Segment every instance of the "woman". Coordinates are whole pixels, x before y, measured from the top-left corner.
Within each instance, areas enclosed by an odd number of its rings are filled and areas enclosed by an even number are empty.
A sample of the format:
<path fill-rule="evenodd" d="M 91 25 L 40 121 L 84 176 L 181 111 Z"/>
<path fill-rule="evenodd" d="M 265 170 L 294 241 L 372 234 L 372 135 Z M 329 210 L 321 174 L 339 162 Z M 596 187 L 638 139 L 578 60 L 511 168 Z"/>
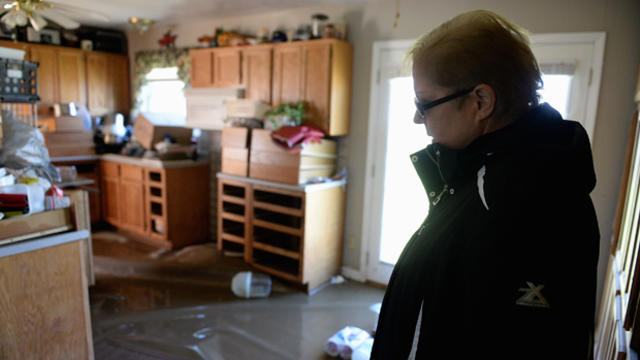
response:
<path fill-rule="evenodd" d="M 424 222 L 408 242 L 393 271 L 383 302 L 371 359 L 532 358 L 545 359 L 560 358 L 582 359 L 591 357 L 594 322 L 596 282 L 599 235 L 595 213 L 589 194 L 596 184 L 588 135 L 579 123 L 565 120 L 547 104 L 538 104 L 537 92 L 541 84 L 540 72 L 524 31 L 497 14 L 487 11 L 472 11 L 455 17 L 417 40 L 408 55 L 412 61 L 417 111 L 413 122 L 424 125 L 434 143 L 410 156 L 430 200 L 430 211 Z"/>

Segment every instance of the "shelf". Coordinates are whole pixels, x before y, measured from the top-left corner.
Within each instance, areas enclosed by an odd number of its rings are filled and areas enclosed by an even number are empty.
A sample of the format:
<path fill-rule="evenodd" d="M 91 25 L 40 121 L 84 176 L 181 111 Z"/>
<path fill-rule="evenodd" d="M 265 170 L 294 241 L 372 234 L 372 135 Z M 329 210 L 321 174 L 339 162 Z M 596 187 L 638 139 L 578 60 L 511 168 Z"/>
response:
<path fill-rule="evenodd" d="M 232 234 L 237 236 L 241 238 L 244 238 L 245 234 L 244 229 L 245 225 L 241 222 L 238 222 L 234 220 L 224 219 L 223 217 L 222 222 L 222 230 L 221 228 L 222 233 Z"/>
<path fill-rule="evenodd" d="M 155 219 L 159 220 L 163 220 L 163 221 L 165 220 L 165 216 L 163 215 L 158 215 L 150 214 L 149 217 L 150 220 Z"/>
<path fill-rule="evenodd" d="M 244 216 L 232 213 L 222 212 L 221 214 L 222 218 L 239 222 L 243 222 L 245 221 L 245 217 Z"/>
<path fill-rule="evenodd" d="M 223 232 L 222 235 L 222 239 L 228 241 L 244 245 L 246 243 L 245 242 L 244 238 L 239 236 Z"/>
<path fill-rule="evenodd" d="M 270 222 L 262 220 L 254 219 L 253 222 L 254 225 L 272 230 L 283 232 L 289 234 L 298 236 L 302 236 L 302 231 L 299 229 L 277 224 Z"/>
<path fill-rule="evenodd" d="M 233 196 L 229 195 L 222 195 L 222 201 L 224 202 L 228 202 L 237 204 L 242 205 L 246 205 L 247 200 L 246 199 Z"/>
<path fill-rule="evenodd" d="M 230 213 L 242 216 L 244 217 L 245 213 L 245 206 L 240 204 L 225 202 L 223 200 L 222 205 L 222 212 L 225 213 Z"/>
<path fill-rule="evenodd" d="M 253 198 L 254 202 L 263 203 L 267 203 L 285 208 L 296 209 L 301 210 L 303 202 L 302 196 L 303 194 L 294 195 L 288 194 L 283 194 L 276 192 L 272 192 L 268 190 L 259 190 L 254 187 Z"/>
<path fill-rule="evenodd" d="M 158 203 L 164 203 L 164 199 L 161 197 L 155 196 L 150 194 L 149 196 L 149 200 Z"/>
<path fill-rule="evenodd" d="M 283 249 L 273 246 L 258 242 L 254 240 L 252 244 L 253 247 L 264 251 L 276 254 L 300 261 L 300 253 Z"/>
<path fill-rule="evenodd" d="M 254 261 L 251 265 L 257 269 L 262 271 L 291 281 L 297 282 L 301 281 L 299 275 L 290 273 L 288 272 L 279 270 L 272 267 L 263 265 L 255 262 Z"/>
<path fill-rule="evenodd" d="M 164 185 L 162 172 L 149 170 L 147 173 L 147 177 L 149 184 L 153 184 L 153 186 L 158 186 L 163 187 Z"/>
<path fill-rule="evenodd" d="M 257 201 L 253 201 L 253 207 L 261 209 L 275 212 L 295 216 L 302 217 L 304 212 L 300 209 L 296 209 L 279 205 L 275 205 L 263 202 Z"/>
<path fill-rule="evenodd" d="M 246 191 L 244 187 L 240 186 L 231 185 L 226 183 L 222 183 L 222 195 L 225 196 L 231 196 L 244 199 L 246 195 Z"/>
<path fill-rule="evenodd" d="M 274 212 L 257 208 L 254 208 L 253 215 L 253 219 L 265 221 L 275 224 L 288 227 L 294 229 L 302 229 L 302 219 L 300 216 L 296 216 Z"/>

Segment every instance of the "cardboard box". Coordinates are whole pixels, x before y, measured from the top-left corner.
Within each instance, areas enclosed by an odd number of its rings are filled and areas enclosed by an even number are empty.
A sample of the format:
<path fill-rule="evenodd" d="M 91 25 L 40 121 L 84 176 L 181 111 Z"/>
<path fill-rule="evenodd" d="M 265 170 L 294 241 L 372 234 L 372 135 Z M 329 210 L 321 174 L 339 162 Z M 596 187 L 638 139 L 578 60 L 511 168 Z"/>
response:
<path fill-rule="evenodd" d="M 272 107 L 270 105 L 258 100 L 244 99 L 236 99 L 234 100 L 226 100 L 225 103 L 227 111 L 227 117 L 235 117 L 256 118 L 260 119 L 264 117 L 265 112 L 269 110 Z"/>
<path fill-rule="evenodd" d="M 12 217 L 0 220 L 0 225 L 3 229 L 0 235 L 0 245 L 28 239 L 67 231 L 73 229 L 73 224 L 69 208 L 40 212 L 35 214 Z"/>
<path fill-rule="evenodd" d="M 249 177 L 264 180 L 297 185 L 305 182 L 314 177 L 321 176 L 328 177 L 333 175 L 335 169 L 337 145 L 335 141 L 323 139 L 321 143 L 308 143 L 299 154 L 293 154 L 283 147 L 275 143 L 271 138 L 271 131 L 263 129 L 253 129 L 251 136 L 251 145 L 249 157 Z"/>
<path fill-rule="evenodd" d="M 186 112 L 186 126 L 192 128 L 200 128 L 204 130 L 214 130 L 221 131 L 224 127 L 224 121 L 227 117 L 225 102 L 243 97 L 244 89 L 232 88 L 191 88 L 185 90 L 186 103 L 187 107 Z"/>
<path fill-rule="evenodd" d="M 221 172 L 227 174 L 247 177 L 249 168 L 249 158 L 250 130 L 249 128 L 235 127 L 229 127 L 222 130 L 221 140 L 222 150 Z"/>
<path fill-rule="evenodd" d="M 144 113 L 140 113 L 135 121 L 133 133 L 134 138 L 144 147 L 147 149 L 153 149 L 153 145 L 163 140 L 166 134 L 167 134 L 174 138 L 178 144 L 189 144 L 191 139 L 192 129 L 181 126 L 172 125 L 171 120 L 155 114 Z"/>
<path fill-rule="evenodd" d="M 55 131 L 78 131 L 91 130 L 84 128 L 83 119 L 79 116 L 63 115 L 55 118 Z"/>
<path fill-rule="evenodd" d="M 50 157 L 59 157 L 85 155 L 95 155 L 95 145 L 93 139 L 93 131 L 70 131 L 42 132 L 45 143 L 45 145 L 48 149 Z"/>

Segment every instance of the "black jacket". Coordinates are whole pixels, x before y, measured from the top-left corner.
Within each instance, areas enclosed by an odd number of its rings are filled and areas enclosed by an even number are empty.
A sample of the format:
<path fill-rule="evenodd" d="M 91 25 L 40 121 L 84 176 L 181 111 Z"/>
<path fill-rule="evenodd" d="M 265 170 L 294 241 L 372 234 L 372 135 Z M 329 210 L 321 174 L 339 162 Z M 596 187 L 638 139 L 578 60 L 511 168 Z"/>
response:
<path fill-rule="evenodd" d="M 589 194 L 596 184 L 588 135 L 579 123 L 565 120 L 551 107 L 545 104 L 536 107 L 513 124 L 479 138 L 463 150 L 453 150 L 434 143 L 411 157 L 431 204 L 428 216 L 407 244 L 392 273 L 383 302 L 371 359 L 406 359 L 410 353 L 419 312 L 422 304 L 422 315 L 416 359 L 490 358 L 585 359 L 590 357 L 593 337 L 599 233 L 594 209 Z"/>

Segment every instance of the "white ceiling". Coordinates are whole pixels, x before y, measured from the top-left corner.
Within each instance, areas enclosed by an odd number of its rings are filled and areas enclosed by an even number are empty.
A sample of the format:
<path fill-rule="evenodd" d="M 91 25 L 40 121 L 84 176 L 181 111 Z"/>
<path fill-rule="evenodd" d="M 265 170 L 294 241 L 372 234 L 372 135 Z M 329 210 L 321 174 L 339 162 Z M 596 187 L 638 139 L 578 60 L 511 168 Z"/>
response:
<path fill-rule="evenodd" d="M 149 18 L 158 23 L 175 23 L 187 20 L 205 19 L 252 14 L 256 14 L 261 12 L 274 11 L 296 7 L 304 7 L 342 3 L 360 3 L 366 0 L 107 0 L 49 0 L 57 11 L 85 25 L 125 29 L 128 23 L 128 18 L 133 16 L 143 18 Z"/>

